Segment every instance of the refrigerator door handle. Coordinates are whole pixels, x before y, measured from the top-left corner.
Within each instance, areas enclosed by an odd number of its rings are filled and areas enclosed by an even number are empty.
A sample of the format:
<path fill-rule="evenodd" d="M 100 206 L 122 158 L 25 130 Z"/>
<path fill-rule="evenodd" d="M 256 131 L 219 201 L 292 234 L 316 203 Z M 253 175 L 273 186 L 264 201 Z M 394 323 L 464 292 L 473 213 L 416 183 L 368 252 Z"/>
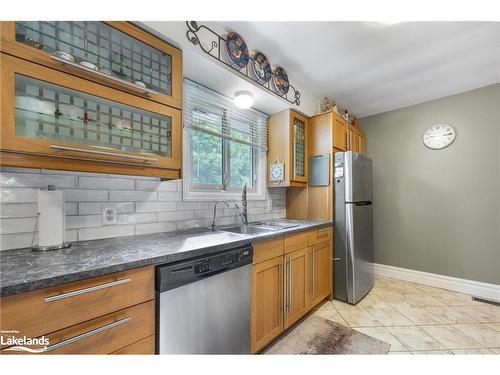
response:
<path fill-rule="evenodd" d="M 354 300 L 355 285 L 354 268 L 354 236 L 353 219 L 354 221 L 353 205 L 349 204 L 345 205 L 346 214 L 346 218 L 345 222 L 346 228 L 346 242 L 347 250 L 346 248 L 347 262 L 346 266 L 347 268 L 347 272 L 346 276 L 347 280 L 347 293 L 349 302 Z"/>

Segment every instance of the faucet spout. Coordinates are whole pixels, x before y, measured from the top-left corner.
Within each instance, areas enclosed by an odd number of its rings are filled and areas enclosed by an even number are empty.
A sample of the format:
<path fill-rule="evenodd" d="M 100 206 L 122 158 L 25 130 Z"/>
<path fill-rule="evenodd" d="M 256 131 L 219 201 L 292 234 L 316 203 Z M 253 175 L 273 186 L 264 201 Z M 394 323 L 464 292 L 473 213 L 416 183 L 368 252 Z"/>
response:
<path fill-rule="evenodd" d="M 223 200 L 220 200 L 215 203 L 213 213 L 213 220 L 211 226 L 212 231 L 215 231 L 215 227 L 216 215 L 217 207 L 219 203 L 224 203 L 228 208 L 230 207 L 228 203 L 229 202 L 227 202 Z"/>

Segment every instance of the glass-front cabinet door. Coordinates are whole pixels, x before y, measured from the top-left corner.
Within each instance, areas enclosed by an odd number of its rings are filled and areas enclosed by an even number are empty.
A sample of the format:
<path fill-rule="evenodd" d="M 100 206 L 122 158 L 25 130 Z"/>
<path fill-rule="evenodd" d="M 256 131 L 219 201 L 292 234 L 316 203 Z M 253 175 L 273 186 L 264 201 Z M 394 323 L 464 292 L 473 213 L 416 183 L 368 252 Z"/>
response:
<path fill-rule="evenodd" d="M 69 21 L 15 21 L 17 22 L 1 22 L 2 51 L 55 69 L 73 74 L 128 92 L 181 109 L 182 101 L 182 56 L 181 51 L 130 23 L 126 22 Z"/>
<path fill-rule="evenodd" d="M 298 182 L 307 182 L 308 177 L 307 142 L 307 118 L 291 110 L 290 121 L 291 119 L 291 129 L 292 143 L 291 141 L 292 151 L 292 180 Z"/>
<path fill-rule="evenodd" d="M 149 174 L 172 178 L 179 176 L 181 165 L 181 114 L 179 110 L 104 86 L 98 86 L 87 80 L 73 76 L 7 55 L 2 55 L 1 64 L 2 81 L 1 146 L 2 151 L 45 156 L 52 158 L 52 163 L 74 163 L 78 160 L 91 164 L 97 162 L 110 172 L 119 167 L 114 173 L 125 173 L 122 167 L 127 166 L 131 170 L 147 170 Z M 61 169 L 66 169 L 67 165 L 61 165 Z"/>

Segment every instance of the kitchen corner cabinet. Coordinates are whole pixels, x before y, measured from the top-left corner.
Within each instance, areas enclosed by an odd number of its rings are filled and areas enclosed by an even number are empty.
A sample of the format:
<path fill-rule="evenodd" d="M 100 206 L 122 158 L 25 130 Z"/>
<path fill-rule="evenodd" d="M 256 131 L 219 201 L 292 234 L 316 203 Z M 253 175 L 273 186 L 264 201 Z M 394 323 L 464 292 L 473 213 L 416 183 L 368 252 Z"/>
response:
<path fill-rule="evenodd" d="M 50 68 L 75 75 L 90 81 L 127 92 L 133 92 L 138 96 L 180 109 L 182 108 L 182 51 L 129 22 L 67 21 L 0 21 L 1 51 Z M 53 55 L 57 50 L 71 55 L 75 59 L 74 63 L 55 58 Z M 93 65 L 81 66 L 82 61 Z"/>
<path fill-rule="evenodd" d="M 292 110 L 286 110 L 270 116 L 268 124 L 268 187 L 274 187 L 278 186 L 287 187 L 306 187 L 308 179 L 308 152 L 307 131 L 308 119 L 304 116 L 297 112 Z M 272 182 L 270 174 L 270 166 L 275 162 L 284 164 L 284 180 L 280 182 Z"/>
<path fill-rule="evenodd" d="M 332 112 L 331 116 L 333 116 L 333 125 L 332 123 L 333 129 L 333 147 L 340 150 L 345 151 L 347 150 L 347 129 L 346 122 L 344 118 L 337 114 Z"/>
<path fill-rule="evenodd" d="M 154 101 L 57 70 L 3 53 L 0 62 L 2 78 L 0 128 L 2 135 L 0 144 L 2 165 L 25 167 L 155 176 L 166 178 L 179 178 L 181 167 L 181 110 Z"/>

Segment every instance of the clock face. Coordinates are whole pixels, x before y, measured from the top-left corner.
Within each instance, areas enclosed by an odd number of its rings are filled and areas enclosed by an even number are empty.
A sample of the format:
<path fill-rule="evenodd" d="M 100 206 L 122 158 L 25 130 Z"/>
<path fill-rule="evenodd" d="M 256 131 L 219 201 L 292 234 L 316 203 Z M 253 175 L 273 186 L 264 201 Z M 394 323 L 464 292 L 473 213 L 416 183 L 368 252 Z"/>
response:
<path fill-rule="evenodd" d="M 447 148 L 455 139 L 456 135 L 455 131 L 453 127 L 447 124 L 437 124 L 430 127 L 424 132 L 422 140 L 425 146 L 431 149 L 437 150 Z"/>
<path fill-rule="evenodd" d="M 271 165 L 271 171 L 270 169 L 271 179 L 273 181 L 282 181 L 284 178 L 283 174 L 284 170 L 284 166 L 283 163 L 275 163 Z"/>

